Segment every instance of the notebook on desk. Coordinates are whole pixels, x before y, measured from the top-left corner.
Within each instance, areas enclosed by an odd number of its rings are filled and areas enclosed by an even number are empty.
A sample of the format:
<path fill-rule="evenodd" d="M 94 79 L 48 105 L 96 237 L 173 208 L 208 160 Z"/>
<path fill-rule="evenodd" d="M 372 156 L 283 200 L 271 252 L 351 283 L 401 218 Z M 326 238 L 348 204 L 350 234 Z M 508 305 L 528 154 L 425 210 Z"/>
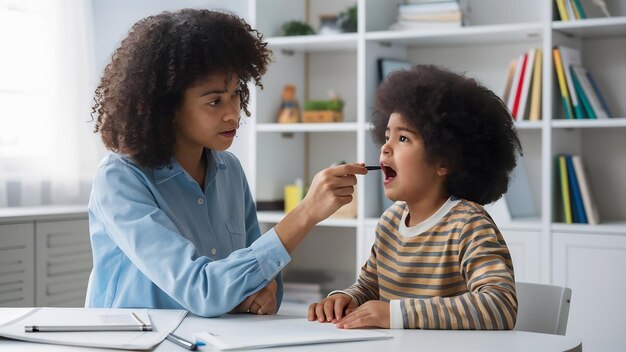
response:
<path fill-rule="evenodd" d="M 241 316 L 226 316 L 218 319 L 204 331 L 195 333 L 196 338 L 220 350 L 241 350 L 259 348 L 327 343 L 384 339 L 393 337 L 379 330 L 353 329 L 338 329 L 335 324 L 327 323 L 311 322 L 304 318 L 290 318 L 272 317 L 264 319 L 256 319 L 239 315 Z"/>
<path fill-rule="evenodd" d="M 24 341 L 64 345 L 139 350 L 146 350 L 151 349 L 164 340 L 167 335 L 176 329 L 187 314 L 185 310 L 160 310 L 96 308 L 49 308 L 34 308 L 15 318 L 0 325 L 0 336 Z M 31 331 L 33 326 L 45 326 L 49 328 L 59 328 L 55 331 Z M 132 312 L 146 326 L 138 326 L 134 318 L 128 317 Z M 137 327 L 134 331 L 120 331 L 118 330 Z M 74 331 L 65 331 L 70 329 Z"/>

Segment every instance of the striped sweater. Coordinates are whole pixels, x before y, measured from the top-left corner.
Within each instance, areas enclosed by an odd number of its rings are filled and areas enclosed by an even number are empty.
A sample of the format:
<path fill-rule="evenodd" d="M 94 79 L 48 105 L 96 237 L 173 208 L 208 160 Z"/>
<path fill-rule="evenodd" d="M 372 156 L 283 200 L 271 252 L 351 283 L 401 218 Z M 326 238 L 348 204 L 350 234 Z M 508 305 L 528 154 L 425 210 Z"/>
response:
<path fill-rule="evenodd" d="M 353 297 L 359 306 L 369 300 L 398 301 L 404 328 L 437 329 L 512 329 L 515 325 L 517 309 L 513 267 L 509 251 L 499 230 L 482 206 L 468 200 L 461 200 L 434 226 L 414 237 L 402 237 L 399 232 L 399 226 L 403 213 L 409 210 L 404 202 L 397 202 L 382 215 L 376 230 L 376 239 L 367 263 L 363 266 L 357 282 L 349 288 L 343 291 Z"/>

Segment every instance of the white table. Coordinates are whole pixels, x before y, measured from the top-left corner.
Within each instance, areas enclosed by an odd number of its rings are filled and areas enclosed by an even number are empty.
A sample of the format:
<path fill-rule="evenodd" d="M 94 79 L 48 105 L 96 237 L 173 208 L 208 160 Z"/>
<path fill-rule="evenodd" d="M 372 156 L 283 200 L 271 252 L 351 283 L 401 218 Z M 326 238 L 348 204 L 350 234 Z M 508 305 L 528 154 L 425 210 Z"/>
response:
<path fill-rule="evenodd" d="M 355 342 L 350 342 L 260 349 L 255 351 L 267 352 L 274 351 L 330 352 L 339 351 L 386 352 L 401 351 L 539 351 L 582 351 L 582 345 L 580 341 L 569 337 L 563 336 L 517 331 L 455 331 L 433 330 L 385 330 L 394 337 L 390 339 Z M 50 352 L 63 351 L 94 351 L 110 352 L 115 350 L 107 349 L 84 348 L 56 345 L 38 344 L 0 338 L 0 351 L 46 351 Z M 192 338 L 194 332 L 206 330 L 219 323 L 219 318 L 204 318 L 188 315 L 176 330 L 176 334 L 184 338 Z M 187 351 L 184 349 L 166 340 L 154 350 L 159 352 L 168 351 Z M 303 316 L 300 311 L 295 312 L 286 309 L 281 315 Z M 11 312 L 12 308 L 0 308 L 0 316 Z M 214 351 L 210 346 L 202 346 L 199 351 Z M 273 319 L 270 315 L 266 319 Z"/>

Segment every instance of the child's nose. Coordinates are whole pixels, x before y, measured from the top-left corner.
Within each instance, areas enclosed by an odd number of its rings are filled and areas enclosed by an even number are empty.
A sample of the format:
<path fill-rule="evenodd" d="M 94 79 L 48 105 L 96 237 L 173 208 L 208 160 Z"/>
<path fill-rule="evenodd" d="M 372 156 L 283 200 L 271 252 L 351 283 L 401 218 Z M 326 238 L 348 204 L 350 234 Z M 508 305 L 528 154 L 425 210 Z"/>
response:
<path fill-rule="evenodd" d="M 392 150 L 388 143 L 386 143 L 381 146 L 381 154 L 384 155 L 390 155 Z"/>

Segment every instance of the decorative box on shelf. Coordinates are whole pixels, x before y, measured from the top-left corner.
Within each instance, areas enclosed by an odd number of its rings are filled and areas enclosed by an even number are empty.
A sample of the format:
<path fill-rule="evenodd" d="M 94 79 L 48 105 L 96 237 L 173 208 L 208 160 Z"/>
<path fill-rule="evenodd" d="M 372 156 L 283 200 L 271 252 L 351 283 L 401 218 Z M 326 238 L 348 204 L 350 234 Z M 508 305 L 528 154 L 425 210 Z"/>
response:
<path fill-rule="evenodd" d="M 318 123 L 339 122 L 343 122 L 343 114 L 344 113 L 330 110 L 321 110 L 317 111 L 304 111 L 302 117 L 302 123 Z"/>
<path fill-rule="evenodd" d="M 328 100 L 309 100 L 305 101 L 304 110 L 302 117 L 302 123 L 320 123 L 339 122 L 343 122 L 343 112 L 344 102 L 338 95 L 333 92 L 329 94 L 332 97 Z"/>

